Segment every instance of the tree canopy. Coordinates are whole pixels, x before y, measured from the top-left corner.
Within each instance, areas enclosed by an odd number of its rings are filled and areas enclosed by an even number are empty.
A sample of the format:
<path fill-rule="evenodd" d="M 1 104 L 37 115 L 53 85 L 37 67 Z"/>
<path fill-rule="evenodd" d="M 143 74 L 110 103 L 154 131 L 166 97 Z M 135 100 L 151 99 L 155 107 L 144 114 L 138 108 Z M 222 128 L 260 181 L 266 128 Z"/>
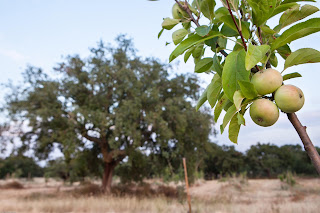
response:
<path fill-rule="evenodd" d="M 137 56 L 132 41 L 122 35 L 116 38 L 117 43 L 116 47 L 100 42 L 96 48 L 92 48 L 90 56 L 84 59 L 77 55 L 67 57 L 65 61 L 54 68 L 54 74 L 50 76 L 38 68 L 29 67 L 24 74 L 24 84 L 19 87 L 12 87 L 12 92 L 7 95 L 7 109 L 12 119 L 28 126 L 20 137 L 25 149 L 33 148 L 39 158 L 45 159 L 57 144 L 64 156 L 67 163 L 78 153 L 85 149 L 98 149 L 93 154 L 97 158 L 102 158 L 104 165 L 103 188 L 110 191 L 113 170 L 124 158 L 133 156 L 137 152 L 146 153 L 157 153 L 161 156 L 169 157 L 167 153 L 175 153 L 180 156 L 203 150 L 204 144 L 208 142 L 208 137 L 211 130 L 211 118 L 206 111 L 199 113 L 195 112 L 193 104 L 199 95 L 198 79 L 191 75 L 169 75 L 167 71 L 170 67 L 153 58 L 143 59 Z"/>

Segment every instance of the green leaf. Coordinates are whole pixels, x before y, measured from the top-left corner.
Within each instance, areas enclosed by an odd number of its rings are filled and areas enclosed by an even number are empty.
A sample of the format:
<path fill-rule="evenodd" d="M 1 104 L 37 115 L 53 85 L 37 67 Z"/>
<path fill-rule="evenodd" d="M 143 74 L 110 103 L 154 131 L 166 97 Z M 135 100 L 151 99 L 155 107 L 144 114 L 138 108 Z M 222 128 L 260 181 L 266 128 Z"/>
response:
<path fill-rule="evenodd" d="M 200 59 L 203 54 L 203 49 L 204 51 L 203 46 L 204 46 L 203 43 L 199 43 L 201 44 L 197 44 L 195 47 L 194 52 L 193 50 L 192 55 L 194 58 L 198 58 Z"/>
<path fill-rule="evenodd" d="M 289 4 L 284 4 L 277 6 L 275 10 L 274 10 L 272 14 L 269 18 L 270 18 L 284 11 L 286 11 L 286 10 L 295 6 L 299 4 L 296 3 L 287 3 Z"/>
<path fill-rule="evenodd" d="M 242 95 L 241 91 L 237 90 L 238 91 L 235 91 L 233 98 L 233 102 L 235 106 L 238 111 L 240 110 L 241 104 L 244 98 L 245 98 L 243 94 Z"/>
<path fill-rule="evenodd" d="M 215 51 L 217 42 L 218 38 L 219 37 L 216 37 L 205 41 L 204 43 L 208 46 L 212 48 L 211 49 L 214 53 Z"/>
<path fill-rule="evenodd" d="M 184 28 L 177 30 L 174 32 L 173 31 L 172 37 L 173 43 L 176 45 L 180 43 L 189 32 L 185 29 Z"/>
<path fill-rule="evenodd" d="M 289 67 L 301 64 L 310 63 L 316 63 L 320 62 L 320 52 L 314 49 L 310 48 L 302 48 L 290 54 L 286 59 L 284 69 L 286 69 Z"/>
<path fill-rule="evenodd" d="M 283 0 L 285 1 L 281 2 L 281 4 L 287 4 L 293 2 L 316 2 L 316 0 Z"/>
<path fill-rule="evenodd" d="M 242 94 L 248 99 L 253 99 L 257 97 L 258 95 L 258 94 L 254 86 L 251 82 L 247 81 L 245 81 L 239 80 L 238 83 L 240 87 Z"/>
<path fill-rule="evenodd" d="M 226 104 L 225 104 L 223 109 L 226 111 L 232 106 L 234 106 L 233 102 L 229 100 L 228 100 Z"/>
<path fill-rule="evenodd" d="M 224 91 L 230 101 L 234 100 L 233 99 L 233 96 L 235 91 L 240 89 L 238 82 L 239 80 L 248 81 L 249 81 L 249 78 L 250 72 L 246 70 L 245 65 L 245 60 L 246 52 L 243 50 L 240 51 L 232 52 L 226 57 L 225 64 L 223 68 L 222 77 L 222 83 Z"/>
<path fill-rule="evenodd" d="M 275 40 L 271 45 L 271 49 L 273 50 L 277 49 L 282 46 L 295 40 L 306 36 L 313 33 L 320 31 L 320 18 L 313 18 L 301 23 L 299 23 L 291 27 L 282 33 L 282 35 Z"/>
<path fill-rule="evenodd" d="M 233 49 L 233 51 L 239 51 L 244 49 L 245 48 L 241 45 L 240 44 L 242 43 L 241 39 L 237 39 L 237 42 L 239 43 L 236 43 Z"/>
<path fill-rule="evenodd" d="M 229 37 L 233 37 L 238 35 L 238 32 L 235 30 L 231 28 L 226 24 L 223 24 L 222 28 L 221 29 L 221 33 L 226 36 Z"/>
<path fill-rule="evenodd" d="M 229 0 L 229 4 L 232 10 L 237 11 L 239 6 L 239 0 Z M 228 8 L 228 4 L 227 4 L 226 0 L 221 0 L 221 1 L 224 6 L 224 7 Z"/>
<path fill-rule="evenodd" d="M 188 50 L 186 52 L 184 56 L 184 62 L 186 63 L 191 55 L 195 48 L 195 47 L 196 46 L 192 47 Z"/>
<path fill-rule="evenodd" d="M 214 107 L 217 101 L 219 95 L 222 89 L 222 84 L 220 76 L 216 74 L 213 78 L 211 82 L 208 87 L 207 93 L 207 97 L 208 101 L 212 108 Z"/>
<path fill-rule="evenodd" d="M 234 115 L 231 120 L 230 122 L 229 129 L 229 137 L 230 141 L 236 144 L 237 144 L 238 140 L 238 137 L 241 125 L 239 124 L 238 123 L 238 116 Z M 237 114 L 239 114 L 238 112 Z"/>
<path fill-rule="evenodd" d="M 272 66 L 277 67 L 278 63 L 278 60 L 275 54 L 276 53 L 272 53 L 269 59 L 270 62 Z"/>
<path fill-rule="evenodd" d="M 209 71 L 211 67 L 213 64 L 213 58 L 209 57 L 205 58 L 204 58 L 200 60 L 200 61 L 195 64 L 195 71 L 196 73 L 200 73 L 204 72 Z"/>
<path fill-rule="evenodd" d="M 222 7 L 218 9 L 217 8 L 216 14 L 216 18 L 221 21 L 229 27 L 238 33 L 237 27 L 236 26 L 231 16 L 226 8 Z M 249 39 L 251 33 L 250 32 L 248 24 L 247 25 L 245 21 L 244 23 L 242 20 L 241 24 L 242 28 L 242 33 L 244 37 L 244 38 Z M 236 17 L 235 19 L 238 25 L 239 21 Z"/>
<path fill-rule="evenodd" d="M 206 89 L 202 94 L 198 100 L 196 107 L 196 111 L 198 111 L 201 106 L 207 101 L 207 94 L 208 86 Z"/>
<path fill-rule="evenodd" d="M 222 129 L 221 134 L 222 134 L 225 128 L 230 121 L 237 111 L 236 107 L 234 106 L 236 105 L 232 105 L 227 111 L 224 117 L 222 125 L 220 127 L 221 131 Z"/>
<path fill-rule="evenodd" d="M 228 102 L 230 102 L 224 93 L 222 92 L 223 95 L 222 96 L 219 100 L 218 98 L 218 102 L 214 110 L 214 120 L 216 123 L 218 119 L 222 111 L 222 110 Z"/>
<path fill-rule="evenodd" d="M 279 53 L 280 55 L 283 59 L 285 59 L 291 54 L 291 50 L 289 46 L 287 44 L 283 46 L 278 48 L 277 51 L 278 55 Z"/>
<path fill-rule="evenodd" d="M 210 31 L 210 27 L 205 25 L 204 25 L 197 27 L 195 30 L 198 35 L 204 37 L 202 36 L 206 36 Z"/>
<path fill-rule="evenodd" d="M 162 23 L 162 28 L 167 30 L 171 30 L 173 27 L 179 23 L 180 23 L 180 19 L 177 19 L 165 18 L 163 22 Z"/>
<path fill-rule="evenodd" d="M 158 40 L 162 34 L 164 30 L 163 27 L 158 34 Z"/>
<path fill-rule="evenodd" d="M 203 37 L 200 36 L 195 34 L 187 38 L 180 43 L 171 54 L 169 58 L 169 62 L 170 62 L 183 53 L 192 46 L 196 44 L 200 43 L 212 38 L 217 37 L 222 35 L 217 31 L 210 31 L 210 32 L 207 36 Z"/>
<path fill-rule="evenodd" d="M 228 39 L 227 41 L 227 38 L 221 37 L 219 37 L 217 43 L 219 45 L 218 49 L 226 49 L 227 43 Z"/>
<path fill-rule="evenodd" d="M 311 5 L 303 5 L 300 10 L 300 5 L 297 4 L 297 5 L 287 10 L 286 11 L 280 18 L 279 22 L 279 26 L 280 24 L 282 29 L 283 28 L 297 21 L 301 20 L 314 13 L 320 10 L 316 7 Z"/>
<path fill-rule="evenodd" d="M 201 0 L 200 6 L 200 10 L 203 14 L 204 16 L 210 20 L 212 20 L 214 17 L 214 8 L 216 4 L 215 0 L 203 0 L 202 2 Z"/>
<path fill-rule="evenodd" d="M 274 11 L 276 6 L 277 0 L 249 0 L 247 1 L 252 8 L 253 14 L 253 20 L 254 24 L 258 27 L 264 24 L 270 17 Z"/>
<path fill-rule="evenodd" d="M 245 62 L 247 71 L 248 70 L 250 70 L 252 68 L 265 57 L 266 53 L 270 50 L 270 46 L 269 45 L 265 45 L 257 46 L 250 43 L 249 42 L 248 49 L 246 55 Z"/>
<path fill-rule="evenodd" d="M 242 114 L 241 113 L 237 113 L 238 120 L 238 124 L 241 125 L 245 125 L 245 120 Z"/>
<path fill-rule="evenodd" d="M 283 76 L 283 81 L 294 78 L 301 77 L 302 77 L 301 74 L 297 73 L 299 72 L 295 72 L 293 73 L 287 74 Z"/>
<path fill-rule="evenodd" d="M 260 27 L 263 33 L 268 34 L 272 34 L 270 35 L 277 33 L 275 31 L 268 26 L 266 25 L 264 25 Z"/>
<path fill-rule="evenodd" d="M 222 76 L 222 72 L 223 68 L 221 64 L 220 65 L 220 61 L 216 53 L 213 58 L 213 64 L 211 69 L 219 74 L 220 78 Z"/>

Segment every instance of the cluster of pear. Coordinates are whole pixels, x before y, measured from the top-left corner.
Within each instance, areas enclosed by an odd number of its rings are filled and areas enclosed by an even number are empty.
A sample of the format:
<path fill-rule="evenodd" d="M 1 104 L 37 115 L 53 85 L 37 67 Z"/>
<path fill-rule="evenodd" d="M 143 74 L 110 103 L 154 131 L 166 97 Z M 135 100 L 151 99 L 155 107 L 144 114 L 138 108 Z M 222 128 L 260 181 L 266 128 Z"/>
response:
<path fill-rule="evenodd" d="M 275 103 L 268 98 L 261 97 L 261 98 L 255 100 L 250 107 L 250 116 L 254 122 L 258 125 L 266 127 L 275 124 L 279 117 L 279 109 L 286 113 L 291 113 L 295 112 L 299 110 L 303 107 L 305 99 L 302 90 L 297 87 L 293 85 L 283 85 L 283 78 L 280 73 L 276 69 L 269 68 L 260 71 L 254 74 L 251 80 L 251 82 L 255 87 L 259 95 L 263 96 L 269 94 L 273 93 Z"/>

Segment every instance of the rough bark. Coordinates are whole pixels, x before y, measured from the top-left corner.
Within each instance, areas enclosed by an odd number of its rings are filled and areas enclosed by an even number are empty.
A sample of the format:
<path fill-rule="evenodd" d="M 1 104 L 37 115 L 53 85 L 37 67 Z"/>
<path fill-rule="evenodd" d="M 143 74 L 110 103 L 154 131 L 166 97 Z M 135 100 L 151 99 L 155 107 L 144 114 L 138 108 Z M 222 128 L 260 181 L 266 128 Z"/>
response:
<path fill-rule="evenodd" d="M 308 135 L 306 131 L 306 127 L 302 125 L 295 113 L 287 113 L 288 118 L 294 127 L 298 134 L 304 146 L 305 150 L 307 153 L 317 171 L 320 176 L 320 158 L 319 154 L 313 144 Z"/>

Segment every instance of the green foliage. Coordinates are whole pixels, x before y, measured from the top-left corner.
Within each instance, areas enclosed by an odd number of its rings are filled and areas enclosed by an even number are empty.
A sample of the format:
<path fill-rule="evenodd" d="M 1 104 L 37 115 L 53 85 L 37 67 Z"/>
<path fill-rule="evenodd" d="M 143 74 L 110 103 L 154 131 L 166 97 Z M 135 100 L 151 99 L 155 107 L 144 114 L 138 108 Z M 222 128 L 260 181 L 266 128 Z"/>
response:
<path fill-rule="evenodd" d="M 252 68 L 263 59 L 268 51 L 269 51 L 270 47 L 269 45 L 265 45 L 257 46 L 250 44 L 248 46 L 247 54 L 246 52 L 245 62 L 246 70 L 250 70 Z"/>
<path fill-rule="evenodd" d="M 311 5 L 303 5 L 300 9 L 300 5 L 296 4 L 296 5 L 290 8 L 284 13 L 282 15 L 280 18 L 279 22 L 279 26 L 275 27 L 280 30 L 280 29 L 285 27 L 295 22 L 303 19 L 310 15 L 320 10 L 316 7 Z"/>
<path fill-rule="evenodd" d="M 253 14 L 253 23 L 258 27 L 259 27 L 267 21 L 272 15 L 276 7 L 277 0 L 247 0 L 248 4 L 251 6 Z"/>
<path fill-rule="evenodd" d="M 210 31 L 208 35 L 204 37 L 202 37 L 196 34 L 191 35 L 180 43 L 171 54 L 169 58 L 169 60 L 170 62 L 180 55 L 184 53 L 185 51 L 195 45 L 218 36 L 220 35 L 220 33 L 215 31 Z"/>
<path fill-rule="evenodd" d="M 320 52 L 314 49 L 310 48 L 303 48 L 291 53 L 286 59 L 284 69 L 288 68 L 289 67 L 301 64 L 310 63 L 316 63 L 320 62 Z"/>
<path fill-rule="evenodd" d="M 175 19 L 165 18 L 162 24 L 163 29 L 170 30 L 179 23 L 180 23 L 180 19 Z"/>
<path fill-rule="evenodd" d="M 299 73 L 295 72 L 293 73 L 287 74 L 283 76 L 283 80 L 286 80 L 299 77 L 302 77 Z"/>
<path fill-rule="evenodd" d="M 126 172 L 131 174 L 128 179 L 138 180 L 147 174 L 141 172 L 142 166 L 134 163 L 135 159 L 143 159 L 139 153 L 139 149 L 144 149 L 148 152 L 157 153 L 157 158 L 161 158 L 163 150 L 169 149 L 169 160 L 177 155 L 187 157 L 196 150 L 202 151 L 211 131 L 211 119 L 207 111 L 195 112 L 193 103 L 199 96 L 199 87 L 197 78 L 192 75 L 169 75 L 167 71 L 169 67 L 152 58 L 143 59 L 136 55 L 132 41 L 123 36 L 119 36 L 116 40 L 119 46 L 105 46 L 101 41 L 96 48 L 92 48 L 90 56 L 83 59 L 76 55 L 67 57 L 65 61 L 55 67 L 56 74 L 54 78 L 50 78 L 39 69 L 31 67 L 24 73 L 25 83 L 19 87 L 11 87 L 12 91 L 8 95 L 6 108 L 10 114 L 11 118 L 18 122 L 28 121 L 29 126 L 28 130 L 22 132 L 21 140 L 26 151 L 33 148 L 39 158 L 46 159 L 55 146 L 59 148 L 65 157 L 50 164 L 47 170 L 47 176 L 58 176 L 71 181 L 88 176 L 101 176 L 107 164 L 115 166 L 128 156 L 129 161 L 121 167 L 120 174 L 124 176 Z M 194 165 L 196 160 L 190 161 L 190 167 Z"/>
<path fill-rule="evenodd" d="M 142 182 L 145 177 L 150 177 L 152 172 L 151 170 L 152 166 L 151 161 L 148 160 L 147 156 L 143 154 L 139 151 L 134 151 L 130 156 L 126 162 L 122 162 L 118 167 L 115 172 L 115 174 L 119 176 L 122 183 L 130 183 L 131 181 L 138 182 Z"/>
<path fill-rule="evenodd" d="M 280 37 L 275 40 L 271 45 L 271 49 L 274 50 L 293 41 L 311 34 L 320 31 L 320 18 L 313 18 L 301 23 L 299 23 L 291 27 L 282 33 Z"/>
<path fill-rule="evenodd" d="M 288 187 L 292 187 L 296 185 L 296 181 L 293 175 L 290 171 L 287 171 L 287 172 L 280 175 L 278 177 L 283 184 L 281 186 L 282 189 L 288 189 Z"/>
<path fill-rule="evenodd" d="M 230 122 L 229 129 L 229 137 L 230 141 L 231 141 L 236 144 L 237 144 L 238 136 L 240 129 L 241 125 L 240 125 L 238 120 L 238 116 L 234 115 Z"/>
<path fill-rule="evenodd" d="M 213 64 L 213 59 L 211 58 L 203 58 L 197 62 L 195 66 L 195 71 L 196 73 L 200 73 L 209 71 L 211 67 Z"/>
<path fill-rule="evenodd" d="M 222 82 L 220 77 L 218 76 L 220 75 L 215 75 L 212 80 L 208 87 L 207 92 L 207 98 L 209 103 L 212 108 L 214 107 L 216 103 L 222 89 Z"/>
<path fill-rule="evenodd" d="M 253 145 L 244 153 L 236 151 L 233 146 L 219 146 L 216 144 L 211 144 L 208 147 L 203 166 L 204 175 L 206 179 L 209 179 L 227 176 L 232 176 L 233 173 L 240 174 L 244 173 L 245 177 L 256 178 L 276 178 L 290 171 L 296 175 L 307 176 L 315 176 L 318 174 L 314 170 L 310 160 L 300 145 L 285 145 L 280 147 L 272 144 L 262 144 L 258 143 L 257 145 Z"/>
<path fill-rule="evenodd" d="M 204 16 L 210 20 L 213 20 L 214 16 L 214 10 L 215 4 L 216 6 L 215 0 L 202 0 L 200 4 L 200 10 L 203 14 Z"/>
<path fill-rule="evenodd" d="M 36 177 L 40 177 L 44 174 L 43 168 L 36 164 L 35 160 L 33 158 L 27 157 L 20 155 L 11 154 L 10 156 L 4 159 L 0 159 L 0 179 L 4 178 L 8 175 L 18 178 L 23 177 L 21 178 Z"/>
<path fill-rule="evenodd" d="M 251 82 L 245 81 L 243 81 L 239 80 L 238 82 L 240 89 L 244 96 L 248 99 L 253 99 L 257 97 L 258 95 L 258 94 L 254 86 Z"/>
<path fill-rule="evenodd" d="M 214 117 L 216 122 L 223 109 L 226 113 L 220 129 L 222 134 L 228 123 L 232 120 L 229 127 L 229 137 L 233 142 L 237 142 L 237 136 L 239 135 L 240 125 L 244 125 L 243 117 L 246 107 L 254 99 L 261 97 L 250 82 L 253 74 L 260 70 L 278 66 L 278 53 L 285 61 L 285 69 L 299 64 L 319 62 L 319 51 L 309 48 L 304 48 L 291 53 L 290 44 L 291 42 L 320 31 L 320 18 L 312 18 L 299 23 L 295 22 L 302 21 L 320 10 L 316 7 L 309 4 L 300 5 L 298 0 L 248 0 L 244 1 L 234 0 L 221 0 L 223 7 L 215 9 L 216 1 L 212 0 L 204 0 L 199 2 L 193 1 L 192 17 L 185 17 L 181 20 L 190 20 L 189 36 L 178 44 L 169 57 L 170 62 L 185 52 L 184 59 L 185 63 L 192 54 L 195 64 L 195 72 L 219 75 L 221 82 L 214 78 L 199 100 L 196 109 L 198 110 L 207 100 L 214 111 Z M 267 25 L 271 18 L 279 20 L 278 25 L 273 28 Z M 284 80 L 301 76 L 298 74 L 289 74 L 284 76 Z M 213 57 L 209 57 L 207 50 L 211 50 Z M 238 119 L 232 118 L 237 113 Z M 198 16 L 201 12 L 204 16 Z M 243 107 L 241 103 L 247 103 Z M 312 0 L 307 2 L 316 2 Z M 219 88 L 222 83 L 222 89 Z"/>
<path fill-rule="evenodd" d="M 238 81 L 249 81 L 250 72 L 246 70 L 245 65 L 245 60 L 246 54 L 244 50 L 240 50 L 242 51 L 236 51 L 229 54 L 226 59 L 222 74 L 222 83 L 224 91 L 227 96 L 229 100 L 233 102 L 233 96 L 236 90 L 239 90 L 240 88 Z"/>
<path fill-rule="evenodd" d="M 180 43 L 188 33 L 189 32 L 185 29 L 184 28 L 180 29 L 176 31 L 172 34 L 172 39 L 175 45 Z"/>
<path fill-rule="evenodd" d="M 208 153 L 205 158 L 204 163 L 204 170 L 205 178 L 208 179 L 216 178 L 220 175 L 224 176 L 225 175 L 229 174 L 230 175 L 235 172 L 239 172 L 244 166 L 245 159 L 243 153 L 239 152 L 235 150 L 234 146 L 219 146 L 215 144 L 212 143 L 208 149 Z"/>
<path fill-rule="evenodd" d="M 205 25 L 201 26 L 200 26 L 195 29 L 195 32 L 200 36 L 206 36 L 210 31 L 211 30 L 210 27 L 209 27 Z"/>

